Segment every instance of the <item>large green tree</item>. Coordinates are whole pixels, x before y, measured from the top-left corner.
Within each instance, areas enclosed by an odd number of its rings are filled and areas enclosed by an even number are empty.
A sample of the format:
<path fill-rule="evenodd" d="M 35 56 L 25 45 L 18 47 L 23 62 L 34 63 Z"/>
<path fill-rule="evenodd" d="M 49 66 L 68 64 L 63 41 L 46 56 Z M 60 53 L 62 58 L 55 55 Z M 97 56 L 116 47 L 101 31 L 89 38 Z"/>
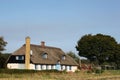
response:
<path fill-rule="evenodd" d="M 112 37 L 108 35 L 98 34 L 94 35 L 88 34 L 89 35 L 85 35 L 79 40 L 78 40 L 76 48 L 78 52 L 79 50 L 79 55 L 85 57 L 91 61 L 92 62 L 99 65 L 103 64 L 105 62 L 113 62 L 116 60 L 113 58 L 117 57 L 117 56 L 119 52 L 119 48 L 117 43 L 115 39 Z"/>

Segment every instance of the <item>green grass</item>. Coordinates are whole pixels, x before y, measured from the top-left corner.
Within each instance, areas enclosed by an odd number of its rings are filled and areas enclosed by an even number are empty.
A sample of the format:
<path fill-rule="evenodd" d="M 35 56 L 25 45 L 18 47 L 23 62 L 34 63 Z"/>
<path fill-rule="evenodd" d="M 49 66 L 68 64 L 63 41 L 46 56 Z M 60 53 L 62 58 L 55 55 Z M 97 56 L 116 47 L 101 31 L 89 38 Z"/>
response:
<path fill-rule="evenodd" d="M 68 72 L 70 73 L 56 71 L 56 70 L 43 71 L 27 70 L 20 70 L 12 69 L 14 70 L 4 69 L 0 69 L 0 80 L 119 80 L 120 76 L 120 70 L 114 70 L 104 71 L 103 73 L 99 74 L 91 73 L 87 73 L 87 71 L 80 71 L 76 73 L 74 73 Z"/>

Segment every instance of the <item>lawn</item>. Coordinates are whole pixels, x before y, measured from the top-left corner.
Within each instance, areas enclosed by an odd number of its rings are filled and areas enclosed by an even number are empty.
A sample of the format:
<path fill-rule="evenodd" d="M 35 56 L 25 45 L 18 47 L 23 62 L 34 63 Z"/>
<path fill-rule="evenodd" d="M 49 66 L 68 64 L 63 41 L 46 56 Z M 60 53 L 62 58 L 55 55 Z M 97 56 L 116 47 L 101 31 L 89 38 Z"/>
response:
<path fill-rule="evenodd" d="M 93 73 L 89 73 L 85 71 L 81 71 L 73 73 L 72 72 L 66 73 L 66 72 L 50 71 L 37 71 L 31 70 L 33 71 L 29 70 L 30 71 L 26 70 L 7 70 L 4 69 L 0 70 L 0 80 L 120 80 L 120 70 L 113 70 L 105 71 L 102 73 L 97 73 L 99 74 Z"/>

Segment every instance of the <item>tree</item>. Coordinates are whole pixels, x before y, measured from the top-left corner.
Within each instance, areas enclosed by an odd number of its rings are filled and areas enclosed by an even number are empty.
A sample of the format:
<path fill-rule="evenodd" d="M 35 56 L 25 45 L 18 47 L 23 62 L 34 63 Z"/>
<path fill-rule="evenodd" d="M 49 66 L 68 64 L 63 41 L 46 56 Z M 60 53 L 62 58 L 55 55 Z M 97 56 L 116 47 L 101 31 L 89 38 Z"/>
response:
<path fill-rule="evenodd" d="M 4 38 L 2 37 L 0 37 L 0 68 L 4 68 L 6 66 L 4 66 L 6 59 L 3 57 L 1 52 L 5 50 L 4 46 L 5 47 L 7 43 L 8 42 L 4 41 Z"/>
<path fill-rule="evenodd" d="M 0 37 L 0 54 L 1 52 L 2 51 L 6 49 L 4 47 L 6 46 L 7 42 L 3 40 L 5 39 L 2 37 Z"/>
<path fill-rule="evenodd" d="M 76 48 L 78 52 L 79 50 L 79 55 L 85 57 L 89 60 L 95 64 L 101 65 L 102 64 L 105 62 L 110 62 L 110 61 L 114 62 L 115 59 L 113 59 L 116 51 L 117 51 L 118 52 L 117 50 L 120 50 L 118 49 L 116 50 L 117 47 L 118 45 L 115 39 L 112 37 L 108 35 L 98 34 L 94 35 L 88 34 L 89 35 L 85 35 L 79 40 L 78 40 Z"/>
<path fill-rule="evenodd" d="M 11 53 L 2 53 L 4 54 L 0 54 L 0 68 L 6 68 L 7 66 L 7 62 L 6 64 L 8 57 L 9 57 Z"/>

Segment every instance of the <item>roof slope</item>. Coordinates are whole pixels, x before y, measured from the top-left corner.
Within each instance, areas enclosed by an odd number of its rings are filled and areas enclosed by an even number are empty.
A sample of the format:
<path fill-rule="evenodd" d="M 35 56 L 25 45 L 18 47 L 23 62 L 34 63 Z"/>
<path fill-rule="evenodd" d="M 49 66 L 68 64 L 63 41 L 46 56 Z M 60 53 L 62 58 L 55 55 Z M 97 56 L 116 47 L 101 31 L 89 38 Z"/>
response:
<path fill-rule="evenodd" d="M 31 62 L 35 64 L 56 64 L 59 59 L 60 63 L 60 64 L 69 65 L 77 65 L 77 64 L 74 59 L 64 53 L 60 48 L 52 47 L 47 46 L 43 47 L 39 45 L 37 45 L 31 44 L 30 46 L 32 51 Z M 11 56 L 20 55 L 25 55 L 25 43 L 24 45 L 12 54 Z M 43 53 L 47 53 L 48 56 L 47 59 L 46 59 L 42 57 Z M 62 59 L 62 56 L 65 55 L 65 60 Z"/>

